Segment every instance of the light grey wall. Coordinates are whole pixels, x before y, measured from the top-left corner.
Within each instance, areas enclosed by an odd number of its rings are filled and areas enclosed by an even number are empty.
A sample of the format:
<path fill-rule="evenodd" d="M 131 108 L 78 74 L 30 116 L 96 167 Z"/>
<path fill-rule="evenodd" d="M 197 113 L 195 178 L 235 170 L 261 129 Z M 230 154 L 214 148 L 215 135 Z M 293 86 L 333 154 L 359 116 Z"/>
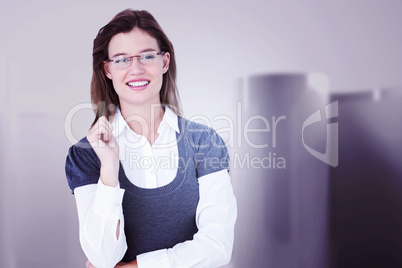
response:
<path fill-rule="evenodd" d="M 126 8 L 146 9 L 153 13 L 175 45 L 178 68 L 178 83 L 186 116 L 204 115 L 210 118 L 223 114 L 235 119 L 239 80 L 254 74 L 295 71 L 324 73 L 329 77 L 331 92 L 349 91 L 402 84 L 402 27 L 402 2 L 366 0 L 346 1 L 297 0 L 273 1 L 206 1 L 71 1 L 60 3 L 53 1 L 33 1 L 3 2 L 0 12 L 0 121 L 1 125 L 0 134 L 0 226 L 0 267 L 78 267 L 85 261 L 78 244 L 77 219 L 73 197 L 69 192 L 64 173 L 64 162 L 70 142 L 65 135 L 65 117 L 76 104 L 89 102 L 92 42 L 98 30 L 118 12 Z M 92 119 L 91 111 L 87 110 L 76 114 L 70 125 L 76 138 L 84 136 Z"/>

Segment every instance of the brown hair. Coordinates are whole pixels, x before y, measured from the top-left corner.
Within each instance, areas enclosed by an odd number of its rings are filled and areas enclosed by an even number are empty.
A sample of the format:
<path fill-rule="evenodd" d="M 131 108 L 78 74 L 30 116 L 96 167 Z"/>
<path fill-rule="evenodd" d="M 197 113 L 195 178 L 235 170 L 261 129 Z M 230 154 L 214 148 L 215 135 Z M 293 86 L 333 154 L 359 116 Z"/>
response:
<path fill-rule="evenodd" d="M 105 115 L 108 119 L 115 114 L 115 108 L 119 103 L 119 98 L 113 87 L 112 81 L 105 76 L 104 69 L 104 61 L 108 59 L 108 49 L 109 43 L 112 37 L 119 33 L 124 33 L 129 32 L 135 28 L 138 28 L 146 32 L 157 40 L 160 50 L 170 53 L 170 62 L 168 71 L 163 76 L 163 81 L 160 93 L 160 100 L 162 104 L 172 109 L 178 116 L 182 116 L 180 100 L 176 84 L 176 66 L 174 49 L 172 44 L 156 20 L 148 11 L 142 10 L 137 10 L 127 9 L 118 14 L 106 25 L 100 29 L 94 41 L 93 50 L 93 72 L 91 84 L 91 98 L 94 108 L 96 117 L 92 125 L 93 126 L 101 116 Z"/>

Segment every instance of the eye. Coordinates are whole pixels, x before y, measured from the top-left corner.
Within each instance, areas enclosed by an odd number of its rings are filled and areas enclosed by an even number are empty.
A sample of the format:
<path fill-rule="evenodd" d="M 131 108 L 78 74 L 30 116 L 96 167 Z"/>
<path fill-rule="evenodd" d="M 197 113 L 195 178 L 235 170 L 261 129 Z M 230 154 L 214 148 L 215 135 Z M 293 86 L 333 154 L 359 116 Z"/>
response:
<path fill-rule="evenodd" d="M 151 60 L 155 59 L 155 55 L 152 53 L 153 54 L 150 53 L 148 54 L 144 54 L 143 57 L 145 60 Z"/>
<path fill-rule="evenodd" d="M 117 58 L 113 60 L 116 64 L 120 64 L 130 62 L 131 59 L 128 57 L 117 57 Z"/>

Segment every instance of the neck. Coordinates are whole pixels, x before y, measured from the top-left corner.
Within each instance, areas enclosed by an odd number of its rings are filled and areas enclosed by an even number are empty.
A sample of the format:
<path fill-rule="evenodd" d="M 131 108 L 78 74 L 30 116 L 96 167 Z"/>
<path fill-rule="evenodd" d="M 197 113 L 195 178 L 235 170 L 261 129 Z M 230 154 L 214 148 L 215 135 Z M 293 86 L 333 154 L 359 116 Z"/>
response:
<path fill-rule="evenodd" d="M 120 107 L 123 117 L 126 121 L 131 129 L 137 134 L 145 136 L 151 145 L 152 145 L 158 136 L 157 131 L 162 120 L 165 112 L 161 104 L 157 103 L 158 104 L 151 104 L 139 106 L 137 105 L 124 105 Z"/>

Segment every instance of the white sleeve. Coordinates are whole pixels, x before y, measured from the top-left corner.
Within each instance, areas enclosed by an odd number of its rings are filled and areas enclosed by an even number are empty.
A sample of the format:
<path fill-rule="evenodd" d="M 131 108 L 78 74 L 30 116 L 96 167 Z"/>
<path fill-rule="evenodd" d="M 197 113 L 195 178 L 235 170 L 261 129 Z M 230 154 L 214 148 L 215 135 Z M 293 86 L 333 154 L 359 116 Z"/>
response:
<path fill-rule="evenodd" d="M 115 266 L 123 257 L 127 249 L 127 245 L 124 230 L 124 220 L 122 210 L 122 200 L 124 193 L 124 189 L 120 189 L 119 183 L 116 187 L 110 187 L 105 185 L 99 180 L 98 184 L 93 184 L 77 187 L 74 191 L 77 206 L 79 223 L 79 237 L 82 249 L 90 262 L 97 268 L 110 268 Z M 117 225 L 120 220 L 119 238 L 116 234 Z"/>
<path fill-rule="evenodd" d="M 137 256 L 138 268 L 150 268 L 154 267 L 163 268 L 173 268 L 190 267 L 194 268 L 201 267 L 216 267 L 224 265 L 230 261 L 232 252 L 234 237 L 234 227 L 237 216 L 237 207 L 228 171 L 226 169 L 206 175 L 199 178 L 199 186 L 200 198 L 196 213 L 196 224 L 198 228 L 198 232 L 194 235 L 193 239 L 176 245 L 172 248 L 159 250 L 142 254 Z"/>

